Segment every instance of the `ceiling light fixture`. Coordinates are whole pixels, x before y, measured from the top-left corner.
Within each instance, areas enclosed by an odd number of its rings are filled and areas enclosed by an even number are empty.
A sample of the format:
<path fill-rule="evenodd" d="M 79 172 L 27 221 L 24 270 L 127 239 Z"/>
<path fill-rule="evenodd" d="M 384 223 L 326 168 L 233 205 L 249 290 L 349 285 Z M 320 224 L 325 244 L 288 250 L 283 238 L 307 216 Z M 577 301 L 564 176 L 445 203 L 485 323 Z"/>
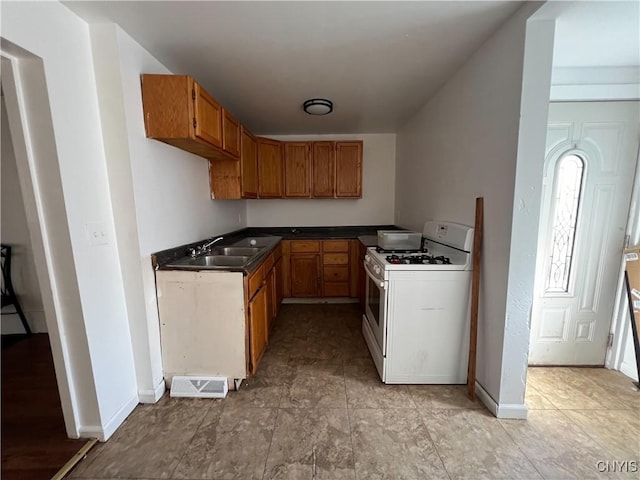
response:
<path fill-rule="evenodd" d="M 325 115 L 331 113 L 333 109 L 333 104 L 330 100 L 319 98 L 315 98 L 304 101 L 303 108 L 306 113 L 312 115 Z"/>

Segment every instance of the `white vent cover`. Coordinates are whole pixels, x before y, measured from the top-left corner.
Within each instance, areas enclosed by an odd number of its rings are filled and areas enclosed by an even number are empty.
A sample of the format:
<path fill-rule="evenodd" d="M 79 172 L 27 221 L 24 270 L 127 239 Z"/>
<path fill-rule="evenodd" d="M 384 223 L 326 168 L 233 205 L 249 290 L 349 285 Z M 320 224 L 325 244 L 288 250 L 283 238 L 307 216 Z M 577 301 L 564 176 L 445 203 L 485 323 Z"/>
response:
<path fill-rule="evenodd" d="M 174 376 L 172 380 L 170 392 L 170 397 L 184 397 L 207 398 L 225 398 L 228 391 L 227 377 L 211 377 L 189 376 Z"/>

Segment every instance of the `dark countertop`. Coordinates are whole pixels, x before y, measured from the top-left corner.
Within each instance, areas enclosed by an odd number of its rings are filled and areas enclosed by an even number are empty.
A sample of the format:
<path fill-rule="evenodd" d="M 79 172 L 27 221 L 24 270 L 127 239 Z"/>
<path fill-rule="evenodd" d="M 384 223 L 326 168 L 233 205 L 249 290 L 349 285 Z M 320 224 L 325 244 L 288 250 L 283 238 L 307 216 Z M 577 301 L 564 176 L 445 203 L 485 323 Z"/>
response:
<path fill-rule="evenodd" d="M 291 240 L 318 239 L 358 239 L 368 246 L 375 246 L 377 242 L 377 230 L 400 230 L 401 228 L 391 225 L 367 225 L 361 226 L 300 227 L 250 227 L 187 244 L 151 254 L 152 264 L 155 269 L 173 270 L 174 269 L 195 271 L 199 270 L 216 271 L 239 271 L 247 274 L 252 272 L 267 256 L 275 247 L 281 239 Z M 249 238 L 256 238 L 260 243 L 260 238 L 265 237 L 264 242 L 267 247 L 243 267 L 197 267 L 190 265 L 185 257 L 189 257 L 189 249 L 194 248 L 221 235 L 224 239 L 216 243 L 214 247 L 230 246 Z"/>
<path fill-rule="evenodd" d="M 364 244 L 367 247 L 373 247 L 377 246 L 377 234 L 375 235 L 361 235 L 357 237 L 360 242 Z"/>

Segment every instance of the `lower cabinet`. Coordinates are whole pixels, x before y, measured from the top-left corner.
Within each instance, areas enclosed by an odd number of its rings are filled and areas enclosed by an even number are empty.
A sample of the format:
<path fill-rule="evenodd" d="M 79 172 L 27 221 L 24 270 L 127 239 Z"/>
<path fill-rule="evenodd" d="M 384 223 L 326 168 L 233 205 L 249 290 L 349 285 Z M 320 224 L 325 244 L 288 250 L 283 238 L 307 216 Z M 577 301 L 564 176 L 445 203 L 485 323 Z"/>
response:
<path fill-rule="evenodd" d="M 243 379 L 255 373 L 268 343 L 269 330 L 273 325 L 283 296 L 281 248 L 279 244 L 274 251 L 247 277 L 242 272 L 161 270 L 156 272 L 157 294 L 160 322 L 163 368 L 166 382 L 169 387 L 174 375 L 226 376 L 232 389 L 235 380 Z"/>
<path fill-rule="evenodd" d="M 251 373 L 254 374 L 266 348 L 268 341 L 268 305 L 268 301 L 269 289 L 267 284 L 263 284 L 255 295 L 249 302 L 248 310 L 249 324 L 249 333 L 250 355 L 251 360 L 250 367 Z"/>
<path fill-rule="evenodd" d="M 291 297 L 320 297 L 321 293 L 320 272 L 321 272 L 320 263 L 320 255 L 315 253 L 308 253 L 298 254 L 292 253 L 290 261 L 291 289 Z"/>
<path fill-rule="evenodd" d="M 241 272 L 185 271 L 159 270 L 156 274 L 158 306 L 159 310 L 163 368 L 165 380 L 169 387 L 174 375 L 224 376 L 228 378 L 230 386 L 234 379 L 243 379 L 247 377 L 247 359 L 248 353 L 245 348 L 248 329 L 245 317 L 245 304 L 244 277 Z"/>
<path fill-rule="evenodd" d="M 289 240 L 283 241 L 284 280 L 283 281 L 284 295 L 295 298 L 314 297 L 349 297 L 358 298 L 359 294 L 358 285 L 358 249 L 359 241 L 346 239 L 328 239 L 326 240 Z"/>

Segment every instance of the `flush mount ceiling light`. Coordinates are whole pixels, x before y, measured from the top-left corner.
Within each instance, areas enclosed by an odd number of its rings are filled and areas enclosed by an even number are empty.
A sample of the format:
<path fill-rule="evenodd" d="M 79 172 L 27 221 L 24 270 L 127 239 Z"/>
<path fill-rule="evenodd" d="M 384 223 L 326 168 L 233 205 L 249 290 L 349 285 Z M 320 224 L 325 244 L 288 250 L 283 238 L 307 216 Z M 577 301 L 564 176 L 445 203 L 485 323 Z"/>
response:
<path fill-rule="evenodd" d="M 331 101 L 326 99 L 318 98 L 310 99 L 304 102 L 303 107 L 304 111 L 308 114 L 313 115 L 325 115 L 331 113 L 333 109 L 333 105 Z"/>

